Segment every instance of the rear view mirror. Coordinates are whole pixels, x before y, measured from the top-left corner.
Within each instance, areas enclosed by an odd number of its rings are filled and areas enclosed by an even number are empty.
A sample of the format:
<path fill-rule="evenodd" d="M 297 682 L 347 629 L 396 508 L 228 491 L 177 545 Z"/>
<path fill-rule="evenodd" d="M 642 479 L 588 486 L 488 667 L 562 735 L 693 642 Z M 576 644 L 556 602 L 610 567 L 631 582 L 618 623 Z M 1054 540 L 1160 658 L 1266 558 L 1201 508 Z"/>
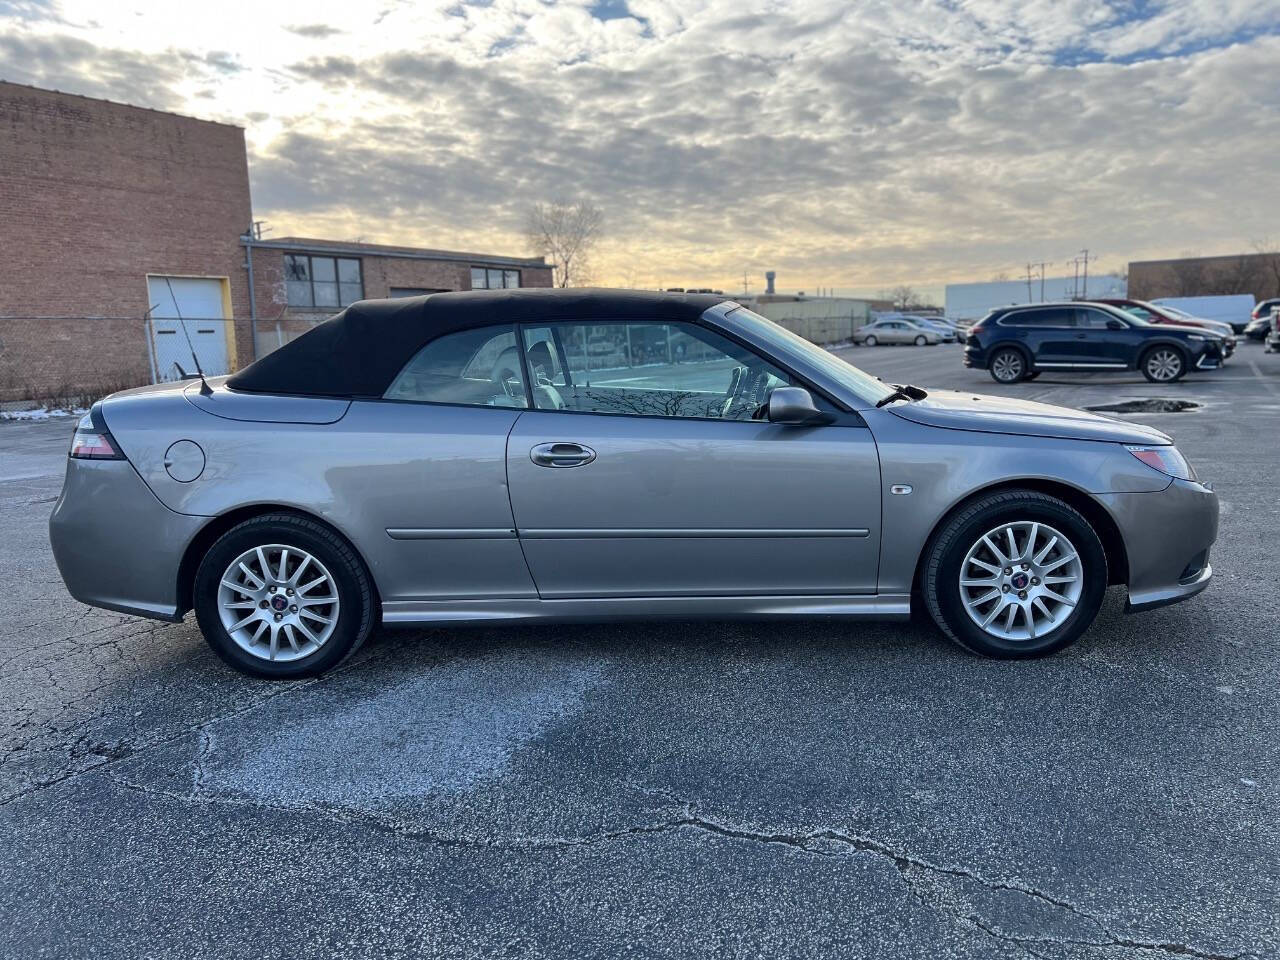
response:
<path fill-rule="evenodd" d="M 777 387 L 770 394 L 768 402 L 768 418 L 771 423 L 794 425 L 820 425 L 830 423 L 833 418 L 830 414 L 817 408 L 809 391 L 800 387 Z"/>
<path fill-rule="evenodd" d="M 1121 320 L 1112 318 L 1107 320 L 1107 328 L 1111 330 L 1122 330 L 1127 329 L 1127 325 Z"/>

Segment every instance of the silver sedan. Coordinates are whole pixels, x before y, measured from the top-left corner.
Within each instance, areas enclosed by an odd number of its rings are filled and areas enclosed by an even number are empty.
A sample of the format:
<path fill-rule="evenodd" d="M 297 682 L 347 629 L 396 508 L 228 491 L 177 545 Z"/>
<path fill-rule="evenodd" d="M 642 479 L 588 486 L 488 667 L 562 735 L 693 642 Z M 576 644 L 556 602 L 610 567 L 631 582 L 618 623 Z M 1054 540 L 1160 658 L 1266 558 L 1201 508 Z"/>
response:
<path fill-rule="evenodd" d="M 865 325 L 854 332 L 852 338 L 855 343 L 871 346 L 882 344 L 909 344 L 919 346 L 938 344 L 942 338 L 938 330 L 904 319 L 882 319 Z"/>
<path fill-rule="evenodd" d="M 214 652 L 238 670 L 268 678 L 299 677 L 329 670 L 356 649 L 377 626 L 670 617 L 907 617 L 919 602 L 951 640 L 981 654 L 1014 658 L 1051 654 L 1087 630 L 1109 584 L 1124 585 L 1131 611 L 1183 600 L 1206 588 L 1218 503 L 1166 436 L 1150 428 L 1043 404 L 885 384 L 723 297 L 589 291 L 499 291 L 362 302 L 228 379 L 193 380 L 125 391 L 95 404 L 74 433 L 64 486 L 49 526 L 63 580 L 76 599 L 109 609 L 175 622 L 191 609 Z"/>

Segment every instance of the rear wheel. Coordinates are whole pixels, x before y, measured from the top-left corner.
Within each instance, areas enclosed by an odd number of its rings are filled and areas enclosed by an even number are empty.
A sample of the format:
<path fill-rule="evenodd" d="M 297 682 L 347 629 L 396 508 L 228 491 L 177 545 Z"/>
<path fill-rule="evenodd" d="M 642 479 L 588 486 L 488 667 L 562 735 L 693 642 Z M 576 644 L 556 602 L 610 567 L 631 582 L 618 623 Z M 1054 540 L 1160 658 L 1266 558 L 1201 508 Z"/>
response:
<path fill-rule="evenodd" d="M 317 522 L 293 515 L 279 514 L 249 519 L 223 534 L 208 551 L 197 570 L 194 588 L 194 605 L 200 628 L 210 646 L 228 664 L 243 673 L 270 679 L 292 679 L 320 674 L 332 668 L 358 649 L 370 633 L 373 618 L 372 587 L 364 565 L 345 541 Z"/>
<path fill-rule="evenodd" d="M 1054 497 L 1028 490 L 1015 490 L 985 496 L 951 516 L 930 543 L 922 581 L 924 600 L 935 622 L 951 639 L 975 653 L 1000 658 L 1025 658 L 1050 654 L 1072 643 L 1091 625 L 1100 607 L 1108 580 L 1106 554 L 1098 534 L 1078 511 Z"/>
<path fill-rule="evenodd" d="M 918 335 L 913 342 L 917 346 L 922 346 L 927 345 L 928 341 L 926 337 L 922 335 Z"/>
<path fill-rule="evenodd" d="M 992 356 L 989 371 L 993 379 L 1002 384 L 1009 384 L 1017 382 L 1023 378 L 1027 371 L 1027 365 L 1022 352 L 1014 348 L 1005 348 L 997 350 Z"/>
<path fill-rule="evenodd" d="M 1149 350 L 1143 355 L 1139 365 L 1144 376 L 1149 382 L 1170 383 L 1179 379 L 1186 373 L 1186 361 L 1183 355 L 1177 348 L 1166 346 L 1158 346 Z"/>

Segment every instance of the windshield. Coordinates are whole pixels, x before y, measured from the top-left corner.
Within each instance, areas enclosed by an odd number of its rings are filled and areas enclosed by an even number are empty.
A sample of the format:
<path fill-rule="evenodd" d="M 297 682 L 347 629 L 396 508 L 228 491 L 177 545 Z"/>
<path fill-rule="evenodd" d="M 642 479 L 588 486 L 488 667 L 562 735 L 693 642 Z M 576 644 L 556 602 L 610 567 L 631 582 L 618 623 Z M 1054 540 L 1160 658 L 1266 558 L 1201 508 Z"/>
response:
<path fill-rule="evenodd" d="M 799 354 L 805 361 L 861 398 L 871 403 L 875 403 L 894 393 L 894 388 L 862 371 L 821 347 L 744 307 L 736 307 L 727 316 L 754 340 L 771 349 L 775 349 L 785 354 Z"/>

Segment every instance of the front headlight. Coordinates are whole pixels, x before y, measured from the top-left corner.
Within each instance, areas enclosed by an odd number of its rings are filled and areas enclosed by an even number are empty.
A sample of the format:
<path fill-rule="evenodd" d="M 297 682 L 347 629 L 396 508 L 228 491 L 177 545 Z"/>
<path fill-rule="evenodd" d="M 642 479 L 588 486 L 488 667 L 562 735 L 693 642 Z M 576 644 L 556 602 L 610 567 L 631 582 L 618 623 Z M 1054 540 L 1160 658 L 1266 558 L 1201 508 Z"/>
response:
<path fill-rule="evenodd" d="M 1126 445 L 1125 449 L 1146 465 L 1170 477 L 1183 480 L 1195 480 L 1196 476 L 1194 470 L 1182 454 L 1173 445 L 1147 446 Z"/>

